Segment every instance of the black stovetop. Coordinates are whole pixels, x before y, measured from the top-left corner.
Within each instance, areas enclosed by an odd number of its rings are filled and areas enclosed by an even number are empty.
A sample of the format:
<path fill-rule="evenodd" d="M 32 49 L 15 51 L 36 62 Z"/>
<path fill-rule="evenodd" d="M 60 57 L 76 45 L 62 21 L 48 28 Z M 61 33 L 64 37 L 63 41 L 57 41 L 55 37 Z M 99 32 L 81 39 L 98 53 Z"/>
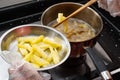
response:
<path fill-rule="evenodd" d="M 67 1 L 69 0 L 42 0 L 38 1 L 34 0 L 31 2 L 29 2 L 23 3 L 19 5 L 10 6 L 2 9 L 0 9 L 0 35 L 6 31 L 6 30 L 16 26 L 18 25 L 32 23 L 38 21 L 40 21 L 40 17 L 42 13 L 45 9 L 51 5 L 52 5 L 59 2 Z M 109 69 L 108 70 L 112 71 L 117 69 L 120 68 L 120 25 L 119 20 L 120 22 L 120 17 L 113 17 L 109 15 L 109 13 L 104 10 L 100 8 L 98 8 L 97 3 L 93 4 L 95 5 L 89 6 L 98 12 L 101 16 L 103 20 L 104 24 L 104 26 L 103 31 L 102 31 L 98 40 L 99 43 L 107 53 L 110 58 L 111 58 L 112 62 L 105 66 Z M 81 56 L 80 59 L 80 63 L 83 59 L 83 61 L 80 66 L 80 70 L 82 69 L 81 67 L 85 67 L 87 71 L 84 72 L 86 72 L 85 75 L 82 75 L 85 73 L 81 73 L 81 75 L 68 74 L 68 73 L 72 73 L 73 70 L 75 73 L 75 68 L 76 68 L 80 65 L 76 66 L 74 69 L 73 67 L 67 70 L 66 68 L 60 67 L 53 69 L 55 70 L 52 70 L 48 71 L 54 75 L 53 78 L 54 77 L 55 79 L 53 80 L 89 80 L 85 78 L 87 77 L 85 76 L 89 77 L 89 75 L 87 75 L 90 73 L 92 74 L 92 78 L 99 76 L 96 70 L 89 72 L 89 68 L 85 61 L 84 60 L 84 56 Z M 63 75 L 60 75 L 58 77 L 58 78 L 60 77 L 65 78 L 65 79 L 56 79 L 56 74 L 59 73 L 57 70 L 62 72 L 63 70 Z M 68 1 L 82 3 L 84 4 L 87 0 L 70 0 Z M 70 76 L 73 75 L 71 78 L 71 79 L 67 77 L 66 78 L 65 77 L 65 74 Z M 119 73 L 117 73 L 118 75 L 113 75 L 114 78 L 119 75 L 120 75 Z M 120 79 L 116 79 L 114 80 L 118 80 Z M 79 73 L 79 71 L 76 71 L 77 72 Z M 71 72 L 68 71 L 71 70 Z M 78 68 L 77 70 L 79 70 Z"/>

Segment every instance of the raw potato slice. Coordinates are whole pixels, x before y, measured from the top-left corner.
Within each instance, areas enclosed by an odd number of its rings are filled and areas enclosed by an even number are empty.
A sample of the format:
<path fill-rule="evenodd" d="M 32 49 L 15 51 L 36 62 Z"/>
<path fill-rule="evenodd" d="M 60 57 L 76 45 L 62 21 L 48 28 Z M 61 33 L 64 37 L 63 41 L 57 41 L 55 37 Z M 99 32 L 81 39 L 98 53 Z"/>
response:
<path fill-rule="evenodd" d="M 22 56 L 26 56 L 28 53 L 28 51 L 27 50 L 23 48 L 19 48 L 19 50 L 22 55 Z"/>
<path fill-rule="evenodd" d="M 45 36 L 41 35 L 31 43 L 35 43 L 33 44 L 41 42 L 44 38 L 44 37 Z"/>
<path fill-rule="evenodd" d="M 39 65 L 40 67 L 44 66 L 49 65 L 49 64 L 50 63 L 45 60 L 35 55 L 33 55 L 31 59 L 33 60 L 31 60 L 33 64 L 34 63 L 35 63 Z"/>
<path fill-rule="evenodd" d="M 39 64 L 34 63 L 30 63 L 36 68 L 40 68 Z"/>
<path fill-rule="evenodd" d="M 18 42 L 25 42 L 34 43 L 32 42 L 38 38 L 35 36 L 28 36 L 24 37 L 20 37 L 18 38 Z"/>
<path fill-rule="evenodd" d="M 51 46 L 50 50 L 52 55 L 54 65 L 55 63 L 56 65 L 59 61 L 60 63 L 60 58 L 58 53 L 56 49 L 53 49 Z"/>
<path fill-rule="evenodd" d="M 33 49 L 31 52 L 24 57 L 24 60 L 29 62 L 31 58 L 33 55 Z"/>
<path fill-rule="evenodd" d="M 55 48 L 59 48 L 63 47 L 59 44 L 46 37 L 46 38 L 43 39 L 43 42 L 50 45 Z"/>
<path fill-rule="evenodd" d="M 32 49 L 31 45 L 27 43 L 23 43 L 25 44 L 18 44 L 18 48 L 23 48 L 29 51 L 33 50 Z"/>
<path fill-rule="evenodd" d="M 60 63 L 60 53 L 57 53 L 61 51 L 59 50 L 62 50 L 62 45 L 60 43 L 63 41 L 57 37 L 55 37 L 52 39 L 49 38 L 42 35 L 39 36 L 29 36 L 21 37 L 17 39 L 18 41 L 18 45 L 17 43 L 18 49 L 18 50 L 22 55 L 24 60 L 30 63 L 36 68 L 46 67 L 47 66 L 57 64 L 59 61 Z"/>
<path fill-rule="evenodd" d="M 34 50 L 35 51 L 40 54 L 38 55 L 45 59 L 47 58 L 47 55 L 38 45 L 34 45 L 32 46 Z"/>

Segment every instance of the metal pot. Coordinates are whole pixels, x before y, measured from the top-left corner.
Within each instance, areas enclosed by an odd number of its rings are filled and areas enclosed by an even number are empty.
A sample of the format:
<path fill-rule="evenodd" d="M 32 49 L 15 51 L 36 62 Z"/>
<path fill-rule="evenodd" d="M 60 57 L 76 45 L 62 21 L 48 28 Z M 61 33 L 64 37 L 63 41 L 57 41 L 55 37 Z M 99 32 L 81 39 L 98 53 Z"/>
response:
<path fill-rule="evenodd" d="M 62 49 L 61 53 L 60 51 L 61 57 L 60 63 L 59 61 L 57 64 L 55 64 L 48 66 L 36 69 L 40 71 L 43 70 L 48 70 L 56 67 L 60 65 L 65 61 L 66 61 L 70 54 L 70 52 L 71 50 L 69 41 L 67 40 L 65 36 L 53 28 L 47 26 L 35 24 L 25 24 L 27 25 L 22 25 L 14 27 L 5 32 L 0 38 L 0 54 L 2 54 L 2 51 L 7 50 L 12 52 L 16 52 L 14 51 L 18 52 L 16 41 L 18 40 L 15 40 L 19 37 L 28 36 L 35 36 L 44 35 L 45 37 L 54 38 L 56 37 L 60 39 L 60 42 L 62 46 L 62 47 L 61 51 Z"/>
<path fill-rule="evenodd" d="M 96 33 L 95 37 L 93 37 L 90 39 L 83 41 L 73 41 L 71 42 L 70 40 L 71 50 L 71 56 L 69 57 L 76 57 L 76 58 L 81 55 L 87 51 L 90 57 L 91 57 L 97 68 L 101 73 L 104 79 L 105 79 L 103 73 L 106 73 L 110 80 L 111 78 L 109 71 L 106 68 L 104 63 L 102 61 L 92 49 L 93 46 L 95 45 L 97 37 L 98 37 L 103 28 L 103 23 L 101 18 L 99 14 L 91 8 L 89 7 L 87 7 L 87 8 L 80 12 L 74 16 L 72 17 L 75 18 L 80 19 L 86 22 L 91 25 L 96 32 Z M 76 10 L 83 5 L 79 3 L 69 2 L 63 2 L 61 3 L 55 4 L 46 9 L 43 13 L 41 17 L 41 24 L 46 25 L 47 25 L 51 22 L 57 19 L 58 13 L 62 13 L 66 16 L 67 16 Z"/>
<path fill-rule="evenodd" d="M 94 45 L 96 41 L 96 39 L 95 39 L 96 37 L 97 36 L 98 36 L 101 31 L 103 27 L 103 23 L 101 17 L 92 9 L 88 7 L 89 8 L 87 8 L 76 15 L 72 17 L 75 18 L 80 19 L 86 22 L 92 26 L 95 30 L 96 31 L 96 35 L 95 37 L 93 37 L 94 38 L 85 41 L 79 42 L 80 41 L 76 42 L 70 42 L 71 46 L 71 57 L 78 57 L 83 53 L 85 53 L 85 51 L 83 47 L 81 46 L 90 46 L 90 47 L 94 46 Z M 52 6 L 51 6 L 44 11 L 41 17 L 41 24 L 46 25 L 48 25 L 51 21 L 56 20 L 57 17 L 60 12 L 64 14 L 66 16 L 67 16 L 73 12 L 77 9 L 82 6 L 82 4 L 70 2 L 62 2 L 64 3 L 59 3 Z"/>

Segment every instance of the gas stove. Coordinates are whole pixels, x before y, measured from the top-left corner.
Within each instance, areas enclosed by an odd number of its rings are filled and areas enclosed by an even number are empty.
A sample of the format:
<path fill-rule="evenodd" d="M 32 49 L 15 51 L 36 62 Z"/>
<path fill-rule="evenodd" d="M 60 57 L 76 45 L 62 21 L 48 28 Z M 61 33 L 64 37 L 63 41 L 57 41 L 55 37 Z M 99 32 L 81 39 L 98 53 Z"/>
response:
<path fill-rule="evenodd" d="M 104 27 L 98 39 L 98 41 L 93 49 L 95 50 L 105 63 L 107 68 L 111 73 L 112 74 L 113 80 L 119 80 L 120 74 L 120 25 L 119 20 L 120 22 L 120 17 L 111 17 L 109 13 L 102 9 L 97 6 L 97 3 L 96 3 L 91 6 L 90 7 L 97 11 L 100 16 L 101 16 L 104 23 Z M 67 0 L 52 0 L 54 1 L 46 0 L 35 0 L 31 1 L 23 3 L 16 5 L 3 8 L 0 9 L 0 18 L 1 16 L 0 23 L 0 36 L 7 30 L 13 27 L 24 24 L 32 24 L 30 23 L 40 24 L 40 17 L 43 11 L 48 7 L 56 3 L 63 2 L 67 2 Z M 68 62 L 70 61 L 69 59 L 63 64 L 55 68 L 48 71 L 51 75 L 52 76 L 52 80 L 102 80 L 90 57 L 89 57 L 86 52 L 85 54 L 76 59 L 72 59 L 73 62 Z M 87 2 L 87 0 L 69 0 L 70 3 L 70 1 L 73 2 L 81 3 L 83 4 Z M 72 65 L 69 63 L 74 63 Z M 75 61 L 76 64 L 74 64 Z"/>

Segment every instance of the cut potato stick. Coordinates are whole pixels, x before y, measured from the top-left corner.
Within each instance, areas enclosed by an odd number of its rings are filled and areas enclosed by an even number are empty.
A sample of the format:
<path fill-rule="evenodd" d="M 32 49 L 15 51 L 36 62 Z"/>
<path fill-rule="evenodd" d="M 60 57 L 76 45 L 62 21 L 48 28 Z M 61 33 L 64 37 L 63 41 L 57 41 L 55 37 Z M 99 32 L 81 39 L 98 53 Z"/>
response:
<path fill-rule="evenodd" d="M 22 56 L 26 56 L 28 53 L 28 51 L 27 50 L 23 48 L 19 48 L 19 50 L 22 55 Z"/>
<path fill-rule="evenodd" d="M 39 68 L 40 68 L 39 64 L 33 63 L 32 62 L 30 63 L 34 66 L 32 67 Z"/>
<path fill-rule="evenodd" d="M 32 56 L 32 61 L 31 59 L 32 63 L 36 63 L 37 64 L 41 67 L 41 66 L 45 66 L 49 64 L 49 62 L 35 55 Z"/>
<path fill-rule="evenodd" d="M 33 54 L 33 50 L 31 50 L 31 52 L 24 57 L 24 60 L 29 62 Z"/>
<path fill-rule="evenodd" d="M 57 23 L 58 21 L 58 23 L 62 21 L 67 17 L 63 16 L 63 13 L 58 13 Z M 66 22 L 63 22 L 64 32 L 67 32 L 68 30 L 68 21 L 64 21 Z"/>
<path fill-rule="evenodd" d="M 31 45 L 27 43 L 23 43 L 25 44 L 18 44 L 18 48 L 23 48 L 29 51 L 33 50 L 32 49 Z"/>
<path fill-rule="evenodd" d="M 26 42 L 33 43 L 34 40 L 38 38 L 35 36 L 27 36 L 25 37 L 20 37 L 18 38 L 18 42 L 23 42 L 21 41 Z"/>
<path fill-rule="evenodd" d="M 36 43 L 42 42 L 41 41 L 45 38 L 43 37 L 45 36 L 41 35 L 38 37 L 33 41 L 31 42 L 35 44 Z"/>
<path fill-rule="evenodd" d="M 60 48 L 63 47 L 59 44 L 55 42 L 48 38 L 44 38 L 43 41 L 45 43 L 50 45 L 55 48 Z"/>
<path fill-rule="evenodd" d="M 56 64 L 59 62 L 60 62 L 60 57 L 56 49 L 54 49 L 51 47 L 50 46 L 51 55 L 52 53 L 53 63 Z"/>
<path fill-rule="evenodd" d="M 51 65 L 56 64 L 60 61 L 60 57 L 58 52 L 62 49 L 62 45 L 58 43 L 61 43 L 61 39 L 60 39 L 56 37 L 52 39 L 54 40 L 49 39 L 51 38 L 45 37 L 42 35 L 41 35 L 37 37 L 35 36 L 36 37 L 31 36 L 25 37 L 19 37 L 21 38 L 16 40 L 18 40 L 18 45 L 17 43 L 18 49 L 18 50 L 22 55 L 24 60 L 30 63 L 36 68 L 45 67 Z"/>
<path fill-rule="evenodd" d="M 47 58 L 47 54 L 37 45 L 34 45 L 32 46 L 34 50 L 38 53 L 39 53 L 40 56 L 45 59 Z"/>

